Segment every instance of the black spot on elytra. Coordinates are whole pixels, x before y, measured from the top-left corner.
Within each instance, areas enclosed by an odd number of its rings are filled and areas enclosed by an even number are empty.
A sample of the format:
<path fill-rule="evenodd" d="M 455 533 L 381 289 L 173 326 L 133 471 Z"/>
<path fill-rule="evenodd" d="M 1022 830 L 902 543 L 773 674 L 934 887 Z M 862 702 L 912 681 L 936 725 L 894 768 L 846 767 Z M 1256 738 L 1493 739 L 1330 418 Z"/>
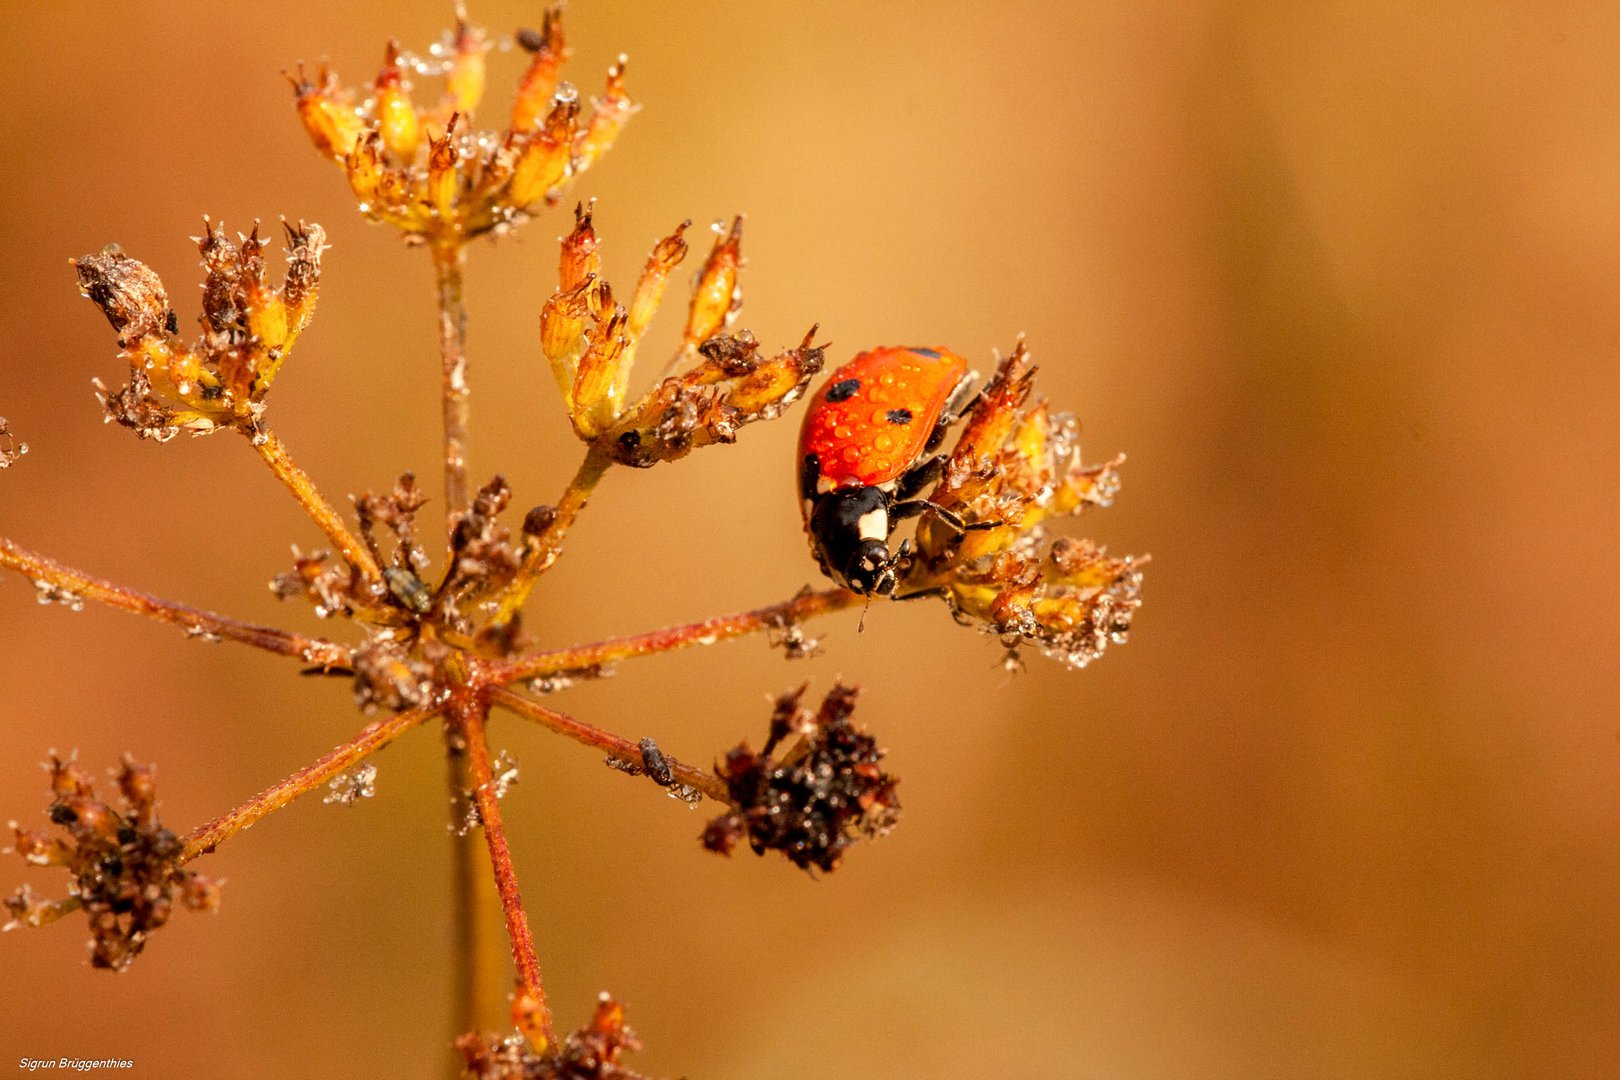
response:
<path fill-rule="evenodd" d="M 850 378 L 834 383 L 827 391 L 826 400 L 835 403 L 845 401 L 859 391 L 861 384 L 859 379 Z"/>
<path fill-rule="evenodd" d="M 933 349 L 917 347 L 913 347 L 910 351 L 923 356 L 933 359 L 939 359 L 941 355 L 939 351 Z"/>
<path fill-rule="evenodd" d="M 887 419 L 891 424 L 900 425 L 908 424 L 914 418 L 912 413 L 909 409 L 901 408 L 890 410 L 887 414 Z"/>

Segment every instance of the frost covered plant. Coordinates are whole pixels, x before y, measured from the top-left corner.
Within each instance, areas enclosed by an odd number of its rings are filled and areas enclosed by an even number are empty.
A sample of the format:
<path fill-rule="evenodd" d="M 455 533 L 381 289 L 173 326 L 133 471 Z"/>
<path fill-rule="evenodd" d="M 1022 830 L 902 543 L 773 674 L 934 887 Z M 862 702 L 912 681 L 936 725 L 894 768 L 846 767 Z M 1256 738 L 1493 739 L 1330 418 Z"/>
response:
<path fill-rule="evenodd" d="M 634 1080 L 620 1058 L 638 1046 L 618 1004 L 605 996 L 583 1028 L 557 1038 L 503 823 L 499 800 L 518 775 L 508 756 L 491 752 L 487 725 L 496 711 L 538 724 L 594 749 L 608 765 L 691 805 L 707 799 L 721 807 L 700 838 L 711 851 L 776 851 L 804 870 L 833 871 L 854 842 L 884 835 L 899 819 L 896 785 L 877 740 L 854 720 L 855 689 L 836 685 L 813 710 L 800 689 L 779 698 L 761 751 L 739 744 L 709 769 L 553 709 L 543 697 L 633 658 L 759 633 L 795 658 L 818 650 L 802 623 L 872 599 L 840 587 L 812 590 L 757 610 L 545 652 L 530 648 L 521 617 L 534 583 L 553 566 L 596 485 L 615 467 L 646 468 L 736 440 L 744 426 L 781 417 L 825 363 L 814 325 L 799 342 L 770 352 L 732 325 L 740 305 L 741 217 L 720 229 L 694 278 L 679 347 L 642 391 L 631 391 L 639 345 L 688 249 L 684 223 L 654 246 L 633 289 L 617 295 L 602 274 L 592 204 L 581 202 L 560 252 L 557 286 L 541 309 L 535 363 L 549 369 L 584 456 L 555 504 L 522 504 L 498 474 L 473 490 L 467 459 L 469 383 L 461 284 L 469 240 L 514 226 L 602 155 L 631 113 L 619 63 L 588 113 L 559 74 L 567 53 L 559 10 L 549 10 L 540 29 L 515 36 L 529 56 L 504 132 L 476 133 L 470 120 L 483 95 L 488 37 L 465 20 L 424 60 L 391 45 L 370 94 L 358 101 L 328 74 L 293 76 L 298 112 L 318 152 L 343 165 L 364 213 L 428 249 L 437 271 L 443 404 L 443 525 L 420 520 L 431 497 L 410 473 L 353 499 L 352 522 L 334 509 L 268 426 L 268 393 L 313 316 L 327 234 L 316 224 L 286 225 L 286 273 L 272 282 L 259 229 L 237 236 L 204 219 L 200 332 L 189 340 L 159 276 L 114 246 L 74 260 L 79 286 L 111 323 L 129 378 L 119 390 L 98 386 L 106 419 L 155 442 L 230 430 L 240 435 L 306 512 L 327 546 L 302 552 L 270 582 L 274 594 L 348 626 L 345 640 L 249 623 L 166 600 L 72 569 L 0 536 L 0 567 L 30 579 L 41 602 L 78 610 L 89 600 L 173 624 L 192 637 L 250 645 L 349 681 L 356 707 L 374 718 L 352 738 L 224 814 L 181 835 L 159 824 L 151 770 L 126 758 L 115 777 L 120 802 L 108 805 L 76 762 L 50 761 L 49 832 L 14 826 L 13 850 L 30 865 L 67 871 L 67 895 L 43 900 L 25 886 L 6 902 L 11 926 L 41 926 L 77 910 L 88 916 L 96 965 L 124 970 L 174 909 L 217 910 L 219 888 L 190 864 L 303 794 L 346 806 L 373 797 L 380 783 L 371 755 L 414 728 L 437 724 L 446 744 L 460 927 L 454 1016 L 464 1076 Z M 895 597 L 942 594 L 958 619 L 1081 665 L 1124 635 L 1138 601 L 1139 560 L 1109 558 L 1081 541 L 1047 539 L 1047 520 L 1112 498 L 1117 462 L 1081 467 L 1072 422 L 1030 403 L 1032 370 L 1021 344 L 964 414 L 962 431 L 921 502 L 914 546 L 901 544 Z M 479 1003 L 500 974 L 482 970 L 473 925 L 475 844 L 485 845 L 517 973 L 505 1035 Z M 0 469 L 27 450 L 0 419 Z M 418 105 L 411 79 L 442 77 L 438 102 Z"/>

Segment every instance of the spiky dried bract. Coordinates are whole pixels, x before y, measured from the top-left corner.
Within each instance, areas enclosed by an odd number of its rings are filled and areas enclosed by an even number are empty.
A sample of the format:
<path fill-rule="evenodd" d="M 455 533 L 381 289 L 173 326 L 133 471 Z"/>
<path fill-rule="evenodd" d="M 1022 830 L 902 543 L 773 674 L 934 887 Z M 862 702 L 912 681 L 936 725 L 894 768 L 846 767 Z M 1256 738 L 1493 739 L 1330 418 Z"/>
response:
<path fill-rule="evenodd" d="M 32 865 L 63 867 L 73 876 L 68 890 L 85 912 L 91 929 L 91 962 L 96 967 L 125 971 L 143 949 L 151 933 L 168 921 L 177 898 L 184 907 L 200 911 L 218 910 L 219 884 L 181 866 L 182 842 L 157 820 L 155 787 L 150 767 L 136 763 L 126 755 L 114 777 L 120 794 L 118 808 L 100 800 L 92 782 L 74 761 L 53 757 L 47 765 L 53 797 L 47 814 L 64 835 L 52 836 L 15 827 L 13 849 Z M 5 902 L 12 920 L 5 928 L 37 922 L 47 905 L 35 899 L 25 886 Z"/>
<path fill-rule="evenodd" d="M 815 711 L 803 704 L 804 686 L 777 699 L 765 748 L 756 754 L 745 742 L 729 752 L 716 770 L 726 785 L 734 810 L 711 821 L 701 836 L 705 848 L 726 855 L 745 837 L 757 855 L 775 849 L 801 868 L 834 871 L 847 848 L 861 839 L 882 837 L 897 823 L 900 807 L 896 794 L 897 778 L 881 769 L 882 752 L 874 738 L 851 721 L 857 689 L 836 684 Z M 773 753 L 795 735 L 798 739 L 779 756 Z"/>
<path fill-rule="evenodd" d="M 205 234 L 197 239 L 205 273 L 200 336 L 187 345 L 179 336 L 178 318 L 156 273 L 112 244 L 97 253 L 73 260 L 82 293 L 100 306 L 118 336 L 118 343 L 131 367 L 131 382 L 116 392 L 97 384 L 108 417 L 144 437 L 164 442 L 182 431 L 204 434 L 230 427 L 249 428 L 262 416 L 266 394 L 297 339 L 313 317 L 326 236 L 319 224 L 285 223 L 287 272 L 279 288 L 267 281 L 263 240 L 256 223 L 251 234 L 231 239 L 222 227 L 205 219 Z"/>
<path fill-rule="evenodd" d="M 623 1005 L 602 993 L 590 1022 L 566 1037 L 560 1047 L 537 1053 L 522 1033 L 502 1038 L 491 1035 L 465 1034 L 457 1039 L 456 1048 L 464 1060 L 464 1080 L 648 1080 L 620 1063 L 624 1055 L 642 1048 L 633 1031 L 625 1024 Z"/>
<path fill-rule="evenodd" d="M 1050 543 L 1044 525 L 1049 518 L 1110 504 L 1119 486 L 1117 470 L 1124 456 L 1096 465 L 1081 464 L 1077 423 L 1070 415 L 1052 414 L 1044 401 L 1031 402 L 1035 369 L 1021 340 L 976 402 L 929 500 L 971 527 L 965 532 L 941 516 L 926 515 L 917 528 L 917 551 L 896 596 L 942 592 L 958 620 L 1000 636 L 1011 647 L 1026 643 L 1071 666 L 1083 667 L 1113 643 L 1123 643 L 1140 600 L 1143 557 L 1112 557 L 1088 541 L 1061 539 Z"/>
<path fill-rule="evenodd" d="M 605 90 L 583 117 L 579 91 L 559 78 L 567 56 L 559 4 L 545 11 L 541 31 L 519 30 L 515 40 L 531 54 L 529 66 L 519 80 L 505 131 L 478 130 L 472 121 L 484 93 L 489 42 L 484 32 L 463 19 L 430 58 L 409 55 L 391 40 L 369 97 L 359 101 L 327 70 L 312 78 L 300 68 L 290 76 L 300 117 L 317 151 L 344 168 L 363 215 L 396 226 L 411 240 L 455 245 L 480 234 L 504 231 L 523 221 L 536 203 L 554 204 L 571 182 L 604 154 L 636 109 L 625 88 L 623 56 L 609 71 Z M 419 103 L 412 97 L 412 74 L 442 77 L 444 90 L 433 103 Z"/>

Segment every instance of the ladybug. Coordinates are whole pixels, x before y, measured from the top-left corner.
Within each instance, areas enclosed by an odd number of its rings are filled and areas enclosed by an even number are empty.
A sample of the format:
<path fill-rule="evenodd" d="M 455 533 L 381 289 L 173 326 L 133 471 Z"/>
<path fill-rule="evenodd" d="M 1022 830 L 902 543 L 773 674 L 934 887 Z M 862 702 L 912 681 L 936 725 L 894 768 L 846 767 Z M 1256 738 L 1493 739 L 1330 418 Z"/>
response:
<path fill-rule="evenodd" d="M 940 474 L 945 457 L 937 452 L 949 427 L 964 410 L 973 379 L 964 358 L 940 348 L 884 347 L 862 353 L 836 371 L 811 401 L 803 422 L 799 450 L 799 488 L 806 531 L 822 571 L 843 587 L 860 594 L 892 595 L 910 550 L 908 540 L 892 551 L 888 544 L 895 525 L 929 510 L 960 530 L 967 528 L 955 514 L 917 495 Z"/>

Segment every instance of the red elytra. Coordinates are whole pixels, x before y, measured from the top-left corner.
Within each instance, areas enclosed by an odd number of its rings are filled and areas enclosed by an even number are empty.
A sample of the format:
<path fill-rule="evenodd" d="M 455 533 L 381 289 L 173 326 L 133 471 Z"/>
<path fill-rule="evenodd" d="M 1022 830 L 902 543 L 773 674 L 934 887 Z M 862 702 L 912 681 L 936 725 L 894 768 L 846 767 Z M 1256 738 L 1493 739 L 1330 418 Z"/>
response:
<path fill-rule="evenodd" d="M 884 347 L 862 353 L 836 371 L 810 402 L 801 431 L 799 461 L 813 454 L 819 463 L 819 490 L 826 491 L 850 487 L 880 486 L 896 479 L 917 463 L 939 418 L 968 370 L 966 360 L 942 348 Z"/>

